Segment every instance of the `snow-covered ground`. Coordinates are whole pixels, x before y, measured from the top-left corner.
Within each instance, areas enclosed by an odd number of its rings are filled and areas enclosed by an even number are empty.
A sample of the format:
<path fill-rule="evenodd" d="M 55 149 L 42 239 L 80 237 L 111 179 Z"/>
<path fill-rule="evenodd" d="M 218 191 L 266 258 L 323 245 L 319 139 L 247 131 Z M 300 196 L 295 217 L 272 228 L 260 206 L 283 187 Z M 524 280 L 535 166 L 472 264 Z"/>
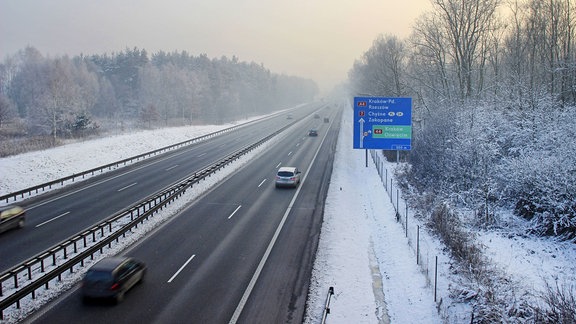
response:
<path fill-rule="evenodd" d="M 409 226 L 410 236 L 396 219 L 394 208 L 372 162 L 365 168 L 365 151 L 352 149 L 352 114 L 344 114 L 326 206 L 318 253 L 313 272 L 306 323 L 318 323 L 322 313 L 329 287 L 335 287 L 327 323 L 416 323 L 469 322 L 470 309 L 452 304 L 447 288 L 457 286 L 457 280 L 450 272 L 450 259 L 443 254 L 442 245 L 423 231 L 419 236 L 422 241 L 420 248 L 428 257 L 426 263 L 439 257 L 438 280 L 434 280 L 436 272 L 434 267 L 423 268 L 416 264 L 414 232 Z M 134 133 L 70 144 L 49 150 L 0 159 L 0 195 L 18 190 L 159 148 L 231 126 L 221 125 L 172 128 Z M 497 266 L 510 275 L 514 282 L 533 293 L 543 290 L 545 279 L 561 282 L 575 282 L 575 265 L 576 249 L 573 244 L 537 240 L 489 232 L 480 234 L 479 239 L 485 247 L 486 254 Z M 443 301 L 439 308 L 434 300 L 435 288 L 438 301 Z M 411 226 L 418 224 L 417 220 L 409 219 Z M 391 171 L 395 165 L 384 163 Z"/>

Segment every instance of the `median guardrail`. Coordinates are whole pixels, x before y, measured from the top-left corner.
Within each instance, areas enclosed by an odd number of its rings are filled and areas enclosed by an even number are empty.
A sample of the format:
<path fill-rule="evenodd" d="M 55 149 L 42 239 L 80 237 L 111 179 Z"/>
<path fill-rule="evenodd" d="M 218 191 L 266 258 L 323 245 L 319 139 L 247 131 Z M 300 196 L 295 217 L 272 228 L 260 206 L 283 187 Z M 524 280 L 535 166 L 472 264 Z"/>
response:
<path fill-rule="evenodd" d="M 86 259 L 93 259 L 96 253 L 100 253 L 106 248 L 117 242 L 129 232 L 143 223 L 163 208 L 179 198 L 186 190 L 264 143 L 291 126 L 291 123 L 256 142 L 227 156 L 202 170 L 164 190 L 117 214 L 81 233 L 60 243 L 0 275 L 0 320 L 4 319 L 4 310 L 14 305 L 19 309 L 21 300 L 29 296 L 36 300 L 36 291 L 41 288 L 48 289 L 51 282 L 62 280 L 62 275 L 67 271 L 73 272 L 77 267 L 83 267 Z"/>
<path fill-rule="evenodd" d="M 276 113 L 269 116 L 264 117 L 239 125 L 234 126 L 198 137 L 158 149 L 108 164 L 55 180 L 14 192 L 0 196 L 0 202 L 4 201 L 6 203 L 15 202 L 19 199 L 29 198 L 35 195 L 43 193 L 47 190 L 51 190 L 53 186 L 64 186 L 65 183 L 76 181 L 78 179 L 84 179 L 88 176 L 92 176 L 97 173 L 103 173 L 109 171 L 161 154 L 193 144 L 204 141 L 222 134 L 230 132 L 246 126 L 263 120 L 275 116 L 280 113 Z"/>

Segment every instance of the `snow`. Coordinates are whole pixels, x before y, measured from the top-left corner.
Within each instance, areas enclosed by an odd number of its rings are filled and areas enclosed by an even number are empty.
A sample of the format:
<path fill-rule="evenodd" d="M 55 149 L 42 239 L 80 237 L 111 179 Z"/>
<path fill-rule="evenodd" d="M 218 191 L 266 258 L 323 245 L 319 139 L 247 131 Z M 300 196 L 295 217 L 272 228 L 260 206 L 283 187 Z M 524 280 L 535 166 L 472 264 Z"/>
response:
<path fill-rule="evenodd" d="M 398 197 L 389 198 L 388 189 L 383 183 L 371 158 L 366 168 L 365 151 L 351 149 L 352 114 L 345 114 L 337 146 L 332 177 L 327 198 L 323 226 L 311 281 L 306 323 L 318 323 L 323 313 L 329 287 L 334 287 L 327 323 L 416 323 L 469 322 L 471 310 L 468 304 L 454 302 L 448 289 L 458 287 L 459 279 L 451 271 L 451 260 L 444 252 L 442 244 L 426 232 L 417 219 L 410 217 L 407 231 L 405 223 L 397 221 L 393 203 Z M 121 135 L 70 144 L 48 150 L 24 154 L 0 159 L 1 180 L 0 191 L 1 195 L 149 151 L 232 126 L 196 126 L 161 129 Z M 536 239 L 492 231 L 478 232 L 478 239 L 485 249 L 485 253 L 496 266 L 510 276 L 514 284 L 524 291 L 535 293 L 543 291 L 546 279 L 561 282 L 575 282 L 576 266 L 572 264 L 576 256 L 574 244 Z M 219 176 L 189 192 L 183 201 L 191 199 L 257 154 L 254 153 L 224 169 Z M 173 214 L 186 206 L 182 203 L 168 208 L 165 213 Z M 418 234 L 419 265 L 416 261 L 416 227 L 420 225 L 421 230 Z M 381 161 L 390 176 L 395 165 Z M 63 289 L 71 286 L 78 275 L 62 285 Z M 148 230 L 158 227 L 154 222 Z M 438 261 L 437 271 L 435 263 L 436 257 Z"/>

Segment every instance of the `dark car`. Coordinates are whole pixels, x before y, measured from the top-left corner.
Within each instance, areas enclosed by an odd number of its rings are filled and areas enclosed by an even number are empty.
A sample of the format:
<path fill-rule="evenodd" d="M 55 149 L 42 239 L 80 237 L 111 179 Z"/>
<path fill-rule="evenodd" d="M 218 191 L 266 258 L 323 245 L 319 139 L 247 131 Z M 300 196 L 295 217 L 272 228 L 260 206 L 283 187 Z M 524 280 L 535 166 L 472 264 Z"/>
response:
<path fill-rule="evenodd" d="M 309 129 L 308 136 L 318 136 L 318 133 L 316 129 L 311 129 L 310 131 Z"/>
<path fill-rule="evenodd" d="M 0 208 L 0 233 L 14 228 L 21 228 L 24 226 L 26 213 L 22 207 L 16 206 L 4 206 Z"/>
<path fill-rule="evenodd" d="M 317 119 L 321 118 L 320 117 L 320 115 L 318 114 L 314 114 L 314 118 Z"/>
<path fill-rule="evenodd" d="M 326 117 L 322 120 L 324 120 L 324 123 L 329 123 L 329 119 L 330 118 Z"/>
<path fill-rule="evenodd" d="M 146 271 L 146 267 L 144 263 L 131 257 L 107 257 L 94 264 L 86 273 L 82 281 L 82 292 L 84 301 L 88 301 L 92 299 L 110 299 L 118 303 L 122 301 L 126 292 L 144 279 Z"/>

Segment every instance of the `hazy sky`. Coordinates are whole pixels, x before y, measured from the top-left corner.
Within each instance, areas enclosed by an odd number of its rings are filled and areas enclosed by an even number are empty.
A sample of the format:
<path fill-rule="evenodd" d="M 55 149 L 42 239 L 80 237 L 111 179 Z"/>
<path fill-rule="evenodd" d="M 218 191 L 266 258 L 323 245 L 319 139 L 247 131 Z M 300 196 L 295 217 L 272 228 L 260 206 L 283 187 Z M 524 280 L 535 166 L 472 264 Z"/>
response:
<path fill-rule="evenodd" d="M 345 79 L 354 61 L 370 48 L 377 36 L 391 34 L 403 38 L 408 36 L 416 18 L 431 8 L 430 0 L 169 0 L 0 0 L 0 61 L 29 45 L 34 47 L 47 56 L 112 53 L 135 47 L 147 50 L 150 55 L 161 50 L 168 52 L 186 50 L 192 55 L 207 54 L 210 58 L 235 55 L 242 61 L 261 63 L 273 72 L 300 76 L 315 80 L 324 91 Z"/>

